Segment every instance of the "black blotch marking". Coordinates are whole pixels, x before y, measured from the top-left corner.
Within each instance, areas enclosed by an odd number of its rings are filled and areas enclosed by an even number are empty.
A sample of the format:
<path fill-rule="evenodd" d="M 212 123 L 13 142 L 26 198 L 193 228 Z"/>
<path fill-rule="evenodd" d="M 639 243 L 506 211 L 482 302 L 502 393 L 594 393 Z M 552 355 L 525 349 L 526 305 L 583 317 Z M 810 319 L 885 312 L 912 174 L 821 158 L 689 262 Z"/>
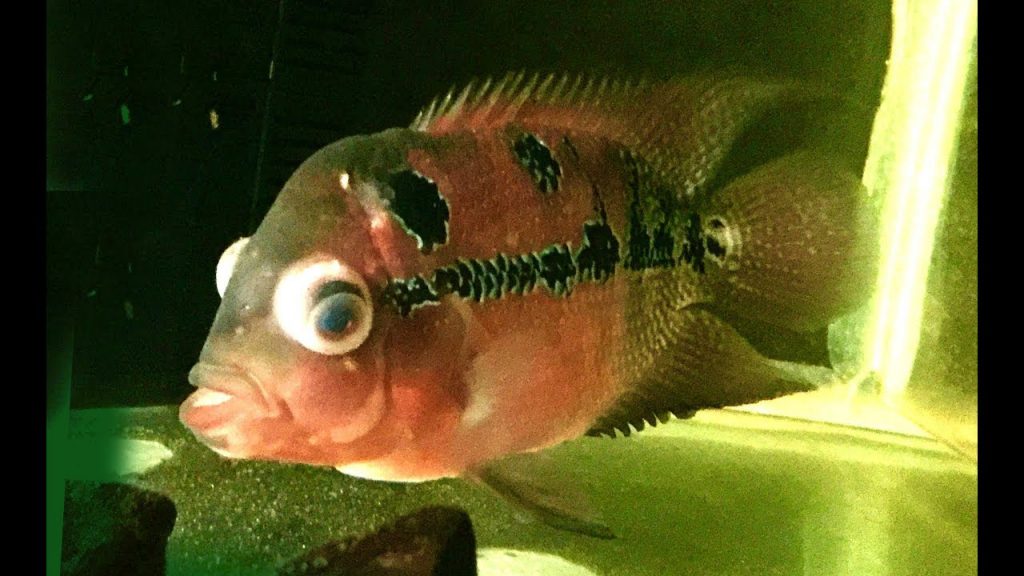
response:
<path fill-rule="evenodd" d="M 508 293 L 512 292 L 521 293 L 518 280 L 520 274 L 519 261 L 514 257 L 508 257 L 510 258 L 505 258 L 508 268 L 504 278 L 503 287 L 503 293 Z"/>
<path fill-rule="evenodd" d="M 640 181 L 639 168 L 631 155 L 626 155 L 626 159 L 629 172 L 627 184 L 632 197 L 629 208 L 627 238 L 627 254 L 624 266 L 628 269 L 636 270 L 646 268 L 645 264 L 649 261 L 648 253 L 650 248 L 650 236 L 644 223 L 639 198 Z"/>
<path fill-rule="evenodd" d="M 522 289 L 523 293 L 527 293 L 533 290 L 538 278 L 538 272 L 540 268 L 540 261 L 538 257 L 535 253 L 529 253 L 520 256 L 520 279 L 522 283 Z"/>
<path fill-rule="evenodd" d="M 484 270 L 483 276 L 485 287 L 485 292 L 484 296 L 487 298 L 495 298 L 499 297 L 502 280 L 499 275 L 498 268 L 493 260 L 486 260 L 481 263 Z"/>
<path fill-rule="evenodd" d="M 387 178 L 387 183 L 394 192 L 394 197 L 390 204 L 391 211 L 401 222 L 408 233 L 416 239 L 420 250 L 424 253 L 431 253 L 434 248 L 447 243 L 450 212 L 447 202 L 441 195 L 436 184 L 432 180 L 413 170 L 404 170 L 390 174 Z"/>
<path fill-rule="evenodd" d="M 481 280 L 481 291 L 477 298 L 481 301 L 489 297 L 496 284 L 494 275 L 490 274 L 488 268 L 488 261 L 484 260 L 475 260 L 476 265 L 473 269 L 479 269 L 479 276 Z"/>
<path fill-rule="evenodd" d="M 497 257 L 494 260 L 494 265 L 501 283 L 499 288 L 499 292 L 502 292 L 506 290 L 504 287 L 506 283 L 505 279 L 508 274 L 509 268 L 509 262 L 507 258 L 504 254 L 499 253 Z"/>
<path fill-rule="evenodd" d="M 438 295 L 424 278 L 420 276 L 416 276 L 409 279 L 389 281 L 382 294 L 382 298 L 385 303 L 397 309 L 402 316 L 407 316 L 416 308 L 433 303 L 437 303 L 439 299 Z"/>
<path fill-rule="evenodd" d="M 611 228 L 603 219 L 598 222 L 589 222 L 584 225 L 584 237 L 583 244 L 577 256 L 577 266 L 583 280 L 604 281 L 612 275 L 620 259 L 619 250 L 619 242 Z"/>
<path fill-rule="evenodd" d="M 474 259 L 468 261 L 471 271 L 470 283 L 471 285 L 471 297 L 479 301 L 483 301 L 483 284 L 482 280 L 483 274 L 483 269 L 479 260 Z"/>
<path fill-rule="evenodd" d="M 663 222 L 659 224 L 654 233 L 651 246 L 651 267 L 669 267 L 675 265 L 675 260 L 673 256 L 675 241 L 668 228 L 667 224 Z"/>
<path fill-rule="evenodd" d="M 623 152 L 622 156 L 627 172 L 627 185 L 631 196 L 628 214 L 627 245 L 627 253 L 624 265 L 627 269 L 637 270 L 675 266 L 676 262 L 674 255 L 676 242 L 671 230 L 670 219 L 678 210 L 678 205 L 671 190 L 664 186 L 656 186 L 648 174 L 649 168 L 642 165 L 630 152 Z"/>
<path fill-rule="evenodd" d="M 547 288 L 552 292 L 558 295 L 568 294 L 571 290 L 573 281 L 576 275 L 576 266 L 568 246 L 563 244 L 551 246 L 541 251 L 540 256 L 541 267 L 539 274 Z"/>
<path fill-rule="evenodd" d="M 447 267 L 436 270 L 433 275 L 432 282 L 435 290 L 439 297 L 453 293 L 458 293 L 460 284 L 460 275 L 457 268 Z"/>
<path fill-rule="evenodd" d="M 685 229 L 685 238 L 683 244 L 682 255 L 682 259 L 696 271 L 700 273 L 705 273 L 705 267 L 704 259 L 705 249 L 704 238 L 699 215 L 695 214 L 690 214 L 687 219 Z"/>
<path fill-rule="evenodd" d="M 541 192 L 545 194 L 551 194 L 559 189 L 559 180 L 562 174 L 561 167 L 552 154 L 550 149 L 533 134 L 525 133 L 513 142 L 513 151 L 521 165 L 525 168 Z"/>
<path fill-rule="evenodd" d="M 455 265 L 455 269 L 459 276 L 458 293 L 461 297 L 466 298 L 470 297 L 472 294 L 472 286 L 471 282 L 473 274 L 472 270 L 469 265 L 465 260 L 458 260 Z"/>
<path fill-rule="evenodd" d="M 717 241 L 714 237 L 706 236 L 705 240 L 706 240 L 707 251 L 713 256 L 720 260 L 726 256 L 726 250 L 724 246 Z"/>
<path fill-rule="evenodd" d="M 728 250 L 725 243 L 720 240 L 721 232 L 725 227 L 725 223 L 719 218 L 713 217 L 708 219 L 708 226 L 709 230 L 704 233 L 704 240 L 707 251 L 710 255 L 720 261 L 724 259 L 727 255 Z"/>

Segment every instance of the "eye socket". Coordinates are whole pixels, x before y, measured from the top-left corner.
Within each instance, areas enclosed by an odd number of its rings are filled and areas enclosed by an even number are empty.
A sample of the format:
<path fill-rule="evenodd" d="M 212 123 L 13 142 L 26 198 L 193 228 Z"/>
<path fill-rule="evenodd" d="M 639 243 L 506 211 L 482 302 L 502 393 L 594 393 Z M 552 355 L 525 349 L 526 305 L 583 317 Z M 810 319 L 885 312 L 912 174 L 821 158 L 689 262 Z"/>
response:
<path fill-rule="evenodd" d="M 360 276 L 348 267 L 335 260 L 304 261 L 293 266 L 281 277 L 274 298 L 274 309 L 279 325 L 293 339 L 311 351 L 327 355 L 344 354 L 358 347 L 368 336 L 372 323 L 372 308 L 365 283 Z"/>
<path fill-rule="evenodd" d="M 235 269 L 239 255 L 249 241 L 249 237 L 243 237 L 232 243 L 222 254 L 216 266 L 216 284 L 217 290 L 221 298 L 223 298 L 227 287 Z"/>

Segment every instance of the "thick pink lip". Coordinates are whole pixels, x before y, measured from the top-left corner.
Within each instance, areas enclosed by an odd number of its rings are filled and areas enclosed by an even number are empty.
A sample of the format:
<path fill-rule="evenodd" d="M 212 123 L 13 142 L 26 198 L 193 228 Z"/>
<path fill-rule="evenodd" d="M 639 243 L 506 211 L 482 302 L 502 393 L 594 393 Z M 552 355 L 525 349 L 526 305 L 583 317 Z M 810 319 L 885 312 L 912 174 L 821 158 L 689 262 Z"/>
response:
<path fill-rule="evenodd" d="M 235 366 L 203 362 L 199 362 L 190 370 L 188 378 L 190 383 L 198 388 L 209 388 L 238 398 L 247 400 L 269 412 L 271 407 L 260 382 L 247 371 Z"/>
<path fill-rule="evenodd" d="M 199 389 L 186 399 L 179 409 L 179 417 L 184 424 L 206 440 L 223 433 L 227 426 L 242 418 L 251 419 L 271 417 L 274 411 L 257 379 L 243 369 L 227 365 L 200 362 L 193 367 L 189 374 L 189 382 Z"/>

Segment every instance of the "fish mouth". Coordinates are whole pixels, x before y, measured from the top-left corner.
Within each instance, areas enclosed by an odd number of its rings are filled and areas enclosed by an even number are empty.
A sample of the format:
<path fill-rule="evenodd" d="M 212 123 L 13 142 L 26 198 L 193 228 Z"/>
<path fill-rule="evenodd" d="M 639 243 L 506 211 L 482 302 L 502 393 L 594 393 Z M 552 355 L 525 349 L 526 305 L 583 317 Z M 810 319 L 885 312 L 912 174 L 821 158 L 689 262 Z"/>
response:
<path fill-rule="evenodd" d="M 208 444 L 222 444 L 225 437 L 234 431 L 236 423 L 244 419 L 273 418 L 277 411 L 259 381 L 249 372 L 241 367 L 200 361 L 189 371 L 188 381 L 198 388 L 184 401 L 179 410 L 179 419 Z"/>

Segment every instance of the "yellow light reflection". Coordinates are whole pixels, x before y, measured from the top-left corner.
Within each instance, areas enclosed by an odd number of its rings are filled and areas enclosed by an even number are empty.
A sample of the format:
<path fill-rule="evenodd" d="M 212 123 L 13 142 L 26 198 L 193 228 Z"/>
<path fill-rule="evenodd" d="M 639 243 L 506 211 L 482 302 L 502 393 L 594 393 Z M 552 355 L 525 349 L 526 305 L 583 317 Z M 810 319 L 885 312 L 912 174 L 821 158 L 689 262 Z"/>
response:
<path fill-rule="evenodd" d="M 894 7 L 893 49 L 883 100 L 876 121 L 864 176 L 864 183 L 871 192 L 884 194 L 881 268 L 876 289 L 876 299 L 867 339 L 869 368 L 882 384 L 883 399 L 891 405 L 901 397 L 909 379 L 918 347 L 928 269 L 931 261 L 935 232 L 948 184 L 947 180 L 955 143 L 972 45 L 976 34 L 976 3 L 962 0 L 896 0 Z"/>

